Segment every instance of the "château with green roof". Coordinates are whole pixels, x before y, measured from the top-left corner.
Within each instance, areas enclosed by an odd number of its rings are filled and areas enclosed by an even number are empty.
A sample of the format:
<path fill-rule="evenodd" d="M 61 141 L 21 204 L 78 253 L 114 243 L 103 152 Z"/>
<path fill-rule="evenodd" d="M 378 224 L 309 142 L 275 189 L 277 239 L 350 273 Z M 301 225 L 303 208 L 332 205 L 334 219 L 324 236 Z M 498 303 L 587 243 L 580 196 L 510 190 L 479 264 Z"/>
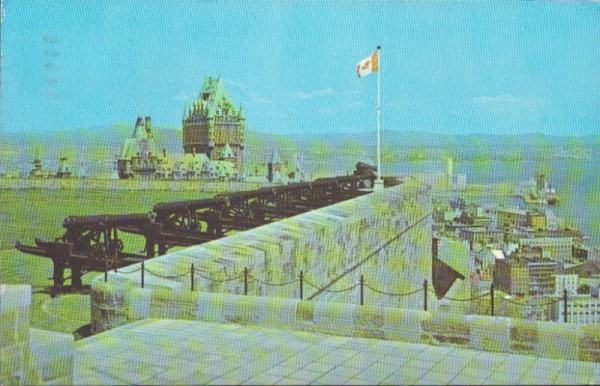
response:
<path fill-rule="evenodd" d="M 204 153 L 211 160 L 217 160 L 222 159 L 224 154 L 229 158 L 233 155 L 233 162 L 237 170 L 243 173 L 245 138 L 246 120 L 242 110 L 236 106 L 228 96 L 221 78 L 207 77 L 198 98 L 190 104 L 186 105 L 183 118 L 183 147 L 186 154 Z"/>

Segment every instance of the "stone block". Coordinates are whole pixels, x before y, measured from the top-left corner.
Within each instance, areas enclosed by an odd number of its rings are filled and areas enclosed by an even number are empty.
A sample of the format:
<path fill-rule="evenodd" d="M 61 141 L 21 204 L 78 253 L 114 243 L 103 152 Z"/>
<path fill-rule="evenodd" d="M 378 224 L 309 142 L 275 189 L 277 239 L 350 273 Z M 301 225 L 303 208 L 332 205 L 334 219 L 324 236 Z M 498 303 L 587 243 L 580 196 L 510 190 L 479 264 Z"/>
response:
<path fill-rule="evenodd" d="M 428 312 L 393 308 L 384 308 L 384 322 L 382 329 L 384 332 L 384 337 L 389 340 L 394 340 L 412 342 L 422 342 L 426 337 L 422 327 L 422 324 L 429 319 L 430 315 Z"/>
<path fill-rule="evenodd" d="M 280 298 L 265 299 L 265 301 L 261 324 L 283 327 L 292 327 L 298 324 L 297 307 L 301 300 Z"/>
<path fill-rule="evenodd" d="M 315 306 L 313 320 L 317 327 L 322 328 L 326 331 L 347 336 L 355 327 L 355 323 L 357 310 L 357 306 L 353 304 L 349 304 L 329 302 L 318 301 Z"/>
<path fill-rule="evenodd" d="M 225 322 L 223 311 L 225 301 L 225 297 L 221 294 L 207 293 L 201 293 L 198 297 L 197 302 L 198 302 L 196 318 L 198 320 L 209 322 L 217 323 L 221 323 Z"/>
<path fill-rule="evenodd" d="M 225 297 L 224 296 L 223 309 L 223 317 L 226 322 L 241 324 L 260 324 L 266 316 L 265 314 L 266 308 L 265 304 L 269 299 L 263 297 L 230 295 Z"/>
<path fill-rule="evenodd" d="M 152 308 L 152 294 L 153 290 L 148 288 L 137 288 L 131 290 L 128 294 L 128 300 L 131 320 L 135 320 L 149 318 L 151 314 Z"/>
<path fill-rule="evenodd" d="M 27 285 L 0 285 L 0 332 L 0 348 L 10 346 L 17 344 L 27 344 L 29 338 L 28 333 L 30 317 L 31 295 L 31 287 Z"/>
<path fill-rule="evenodd" d="M 176 319 L 180 318 L 184 308 L 183 305 L 186 298 L 184 294 L 189 293 L 181 288 L 174 289 L 166 287 L 162 287 L 158 288 L 154 288 L 151 294 L 151 318 Z"/>
<path fill-rule="evenodd" d="M 476 316 L 467 316 L 470 326 L 469 347 L 473 349 L 486 351 L 509 352 L 510 348 L 510 334 L 511 318 Z"/>
<path fill-rule="evenodd" d="M 13 385 L 21 385 L 28 384 L 24 381 L 27 379 L 27 366 L 26 359 L 28 352 L 28 344 L 24 344 L 16 345 L 6 346 L 0 348 L 0 380 L 2 384 Z"/>
<path fill-rule="evenodd" d="M 578 358 L 579 354 L 579 343 L 584 334 L 576 325 L 568 324 L 543 323 L 543 326 L 538 326 L 538 339 L 535 348 L 535 354 L 542 357 L 557 359 L 569 359 Z"/>
<path fill-rule="evenodd" d="M 594 324 L 592 325 L 582 326 L 583 335 L 579 343 L 579 350 L 580 350 L 578 358 L 580 360 L 600 362 L 600 324 Z"/>
<path fill-rule="evenodd" d="M 45 383 L 65 378 L 71 376 L 73 369 L 74 341 L 74 335 L 34 329 L 30 329 L 30 353 L 34 366 L 37 370 L 40 380 Z"/>
<path fill-rule="evenodd" d="M 516 318 L 512 320 L 510 331 L 510 351 L 521 354 L 534 354 L 538 341 L 538 322 L 524 319 Z"/>

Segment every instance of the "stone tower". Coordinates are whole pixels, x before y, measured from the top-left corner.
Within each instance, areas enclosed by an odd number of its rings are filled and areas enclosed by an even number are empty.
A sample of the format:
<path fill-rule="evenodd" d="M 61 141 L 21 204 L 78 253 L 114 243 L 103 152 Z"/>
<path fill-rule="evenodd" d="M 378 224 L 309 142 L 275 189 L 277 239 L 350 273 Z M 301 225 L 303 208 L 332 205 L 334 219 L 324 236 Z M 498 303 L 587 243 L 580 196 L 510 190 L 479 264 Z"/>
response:
<path fill-rule="evenodd" d="M 237 108 L 228 96 L 224 88 L 223 81 L 219 78 L 207 77 L 198 98 L 185 108 L 183 119 L 183 147 L 186 154 L 196 152 L 206 154 L 210 160 L 219 160 L 227 145 L 234 157 L 233 161 L 237 170 L 243 172 L 245 138 L 246 120 L 242 110 Z"/>

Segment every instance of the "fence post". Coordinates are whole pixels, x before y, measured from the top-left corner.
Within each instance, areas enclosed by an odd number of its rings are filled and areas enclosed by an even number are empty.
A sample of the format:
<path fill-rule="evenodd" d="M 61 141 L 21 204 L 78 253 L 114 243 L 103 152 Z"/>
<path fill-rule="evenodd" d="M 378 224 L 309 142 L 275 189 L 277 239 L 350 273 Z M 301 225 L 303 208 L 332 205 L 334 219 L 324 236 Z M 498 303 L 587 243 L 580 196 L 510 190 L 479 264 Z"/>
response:
<path fill-rule="evenodd" d="M 191 290 L 193 293 L 194 289 L 194 265 L 192 262 L 191 267 Z"/>
<path fill-rule="evenodd" d="M 144 261 L 142 261 L 141 270 L 141 287 L 143 290 L 144 286 L 145 272 L 145 268 Z"/>
<path fill-rule="evenodd" d="M 428 283 L 427 279 L 425 279 L 423 284 L 424 298 L 424 311 L 427 311 L 428 306 L 427 302 L 428 303 L 427 297 Z"/>
<path fill-rule="evenodd" d="M 247 295 L 248 289 L 248 270 L 246 266 L 244 269 L 244 295 Z"/>
<path fill-rule="evenodd" d="M 494 300 L 494 295 L 495 287 L 493 283 L 492 283 L 490 288 L 490 292 L 491 298 L 490 297 L 491 312 L 491 316 L 494 316 L 494 305 L 495 307 Z"/>
<path fill-rule="evenodd" d="M 300 300 L 303 300 L 303 271 L 300 271 L 300 276 L 299 280 L 300 284 Z"/>
<path fill-rule="evenodd" d="M 361 273 L 360 280 L 360 305 L 364 305 L 364 278 L 362 274 Z"/>
<path fill-rule="evenodd" d="M 564 323 L 567 323 L 567 292 L 566 287 L 563 292 L 564 312 Z"/>
<path fill-rule="evenodd" d="M 108 277 L 107 273 L 108 271 L 105 266 L 104 275 L 104 282 L 107 282 L 107 275 Z"/>

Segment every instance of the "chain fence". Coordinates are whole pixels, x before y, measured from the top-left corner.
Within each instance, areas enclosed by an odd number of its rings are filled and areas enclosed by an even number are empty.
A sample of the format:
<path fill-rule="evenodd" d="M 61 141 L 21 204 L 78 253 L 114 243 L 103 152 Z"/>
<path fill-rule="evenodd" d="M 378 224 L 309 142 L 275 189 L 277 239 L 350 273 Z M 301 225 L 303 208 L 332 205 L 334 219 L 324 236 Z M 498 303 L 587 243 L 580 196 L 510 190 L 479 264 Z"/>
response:
<path fill-rule="evenodd" d="M 249 269 L 245 267 L 242 274 L 230 278 L 219 279 L 204 275 L 194 268 L 193 263 L 189 271 L 170 275 L 162 274 L 148 268 L 142 263 L 140 267 L 129 271 L 124 271 L 116 269 L 112 272 L 126 275 L 141 272 L 141 284 L 144 289 L 145 273 L 167 280 L 175 280 L 184 277 L 190 276 L 191 282 L 191 291 L 194 291 L 196 278 L 204 279 L 210 282 L 223 283 L 243 280 L 244 288 L 244 295 L 248 295 L 248 282 L 252 281 L 264 286 L 277 287 L 284 287 L 299 284 L 300 299 L 304 300 L 304 284 L 314 289 L 316 293 L 328 293 L 337 294 L 351 291 L 360 288 L 360 305 L 364 305 L 365 293 L 365 288 L 379 295 L 393 297 L 408 297 L 423 292 L 423 309 L 427 312 L 428 300 L 427 293 L 432 294 L 437 297 L 435 290 L 430 287 L 428 281 L 424 280 L 422 287 L 405 292 L 391 292 L 382 290 L 365 282 L 363 275 L 360 275 L 360 281 L 348 287 L 340 289 L 330 289 L 331 282 L 324 286 L 320 286 L 306 279 L 305 273 L 301 271 L 298 278 L 285 282 L 274 283 L 262 280 L 252 275 Z M 438 300 L 446 299 L 452 302 L 472 302 L 485 298 L 489 298 L 491 316 L 494 316 L 496 300 L 495 287 L 492 283 L 489 291 L 479 295 L 465 298 L 457 298 L 448 296 L 438 297 Z M 567 310 L 568 299 L 566 291 L 562 298 L 549 300 L 541 303 L 529 303 L 519 302 L 506 297 L 501 297 L 500 300 L 521 307 L 547 307 L 562 301 L 564 305 L 564 310 Z M 566 311 L 563 311 L 563 320 L 567 322 Z M 104 279 L 108 281 L 108 271 L 106 271 Z M 306 299 L 311 300 L 314 295 Z"/>

